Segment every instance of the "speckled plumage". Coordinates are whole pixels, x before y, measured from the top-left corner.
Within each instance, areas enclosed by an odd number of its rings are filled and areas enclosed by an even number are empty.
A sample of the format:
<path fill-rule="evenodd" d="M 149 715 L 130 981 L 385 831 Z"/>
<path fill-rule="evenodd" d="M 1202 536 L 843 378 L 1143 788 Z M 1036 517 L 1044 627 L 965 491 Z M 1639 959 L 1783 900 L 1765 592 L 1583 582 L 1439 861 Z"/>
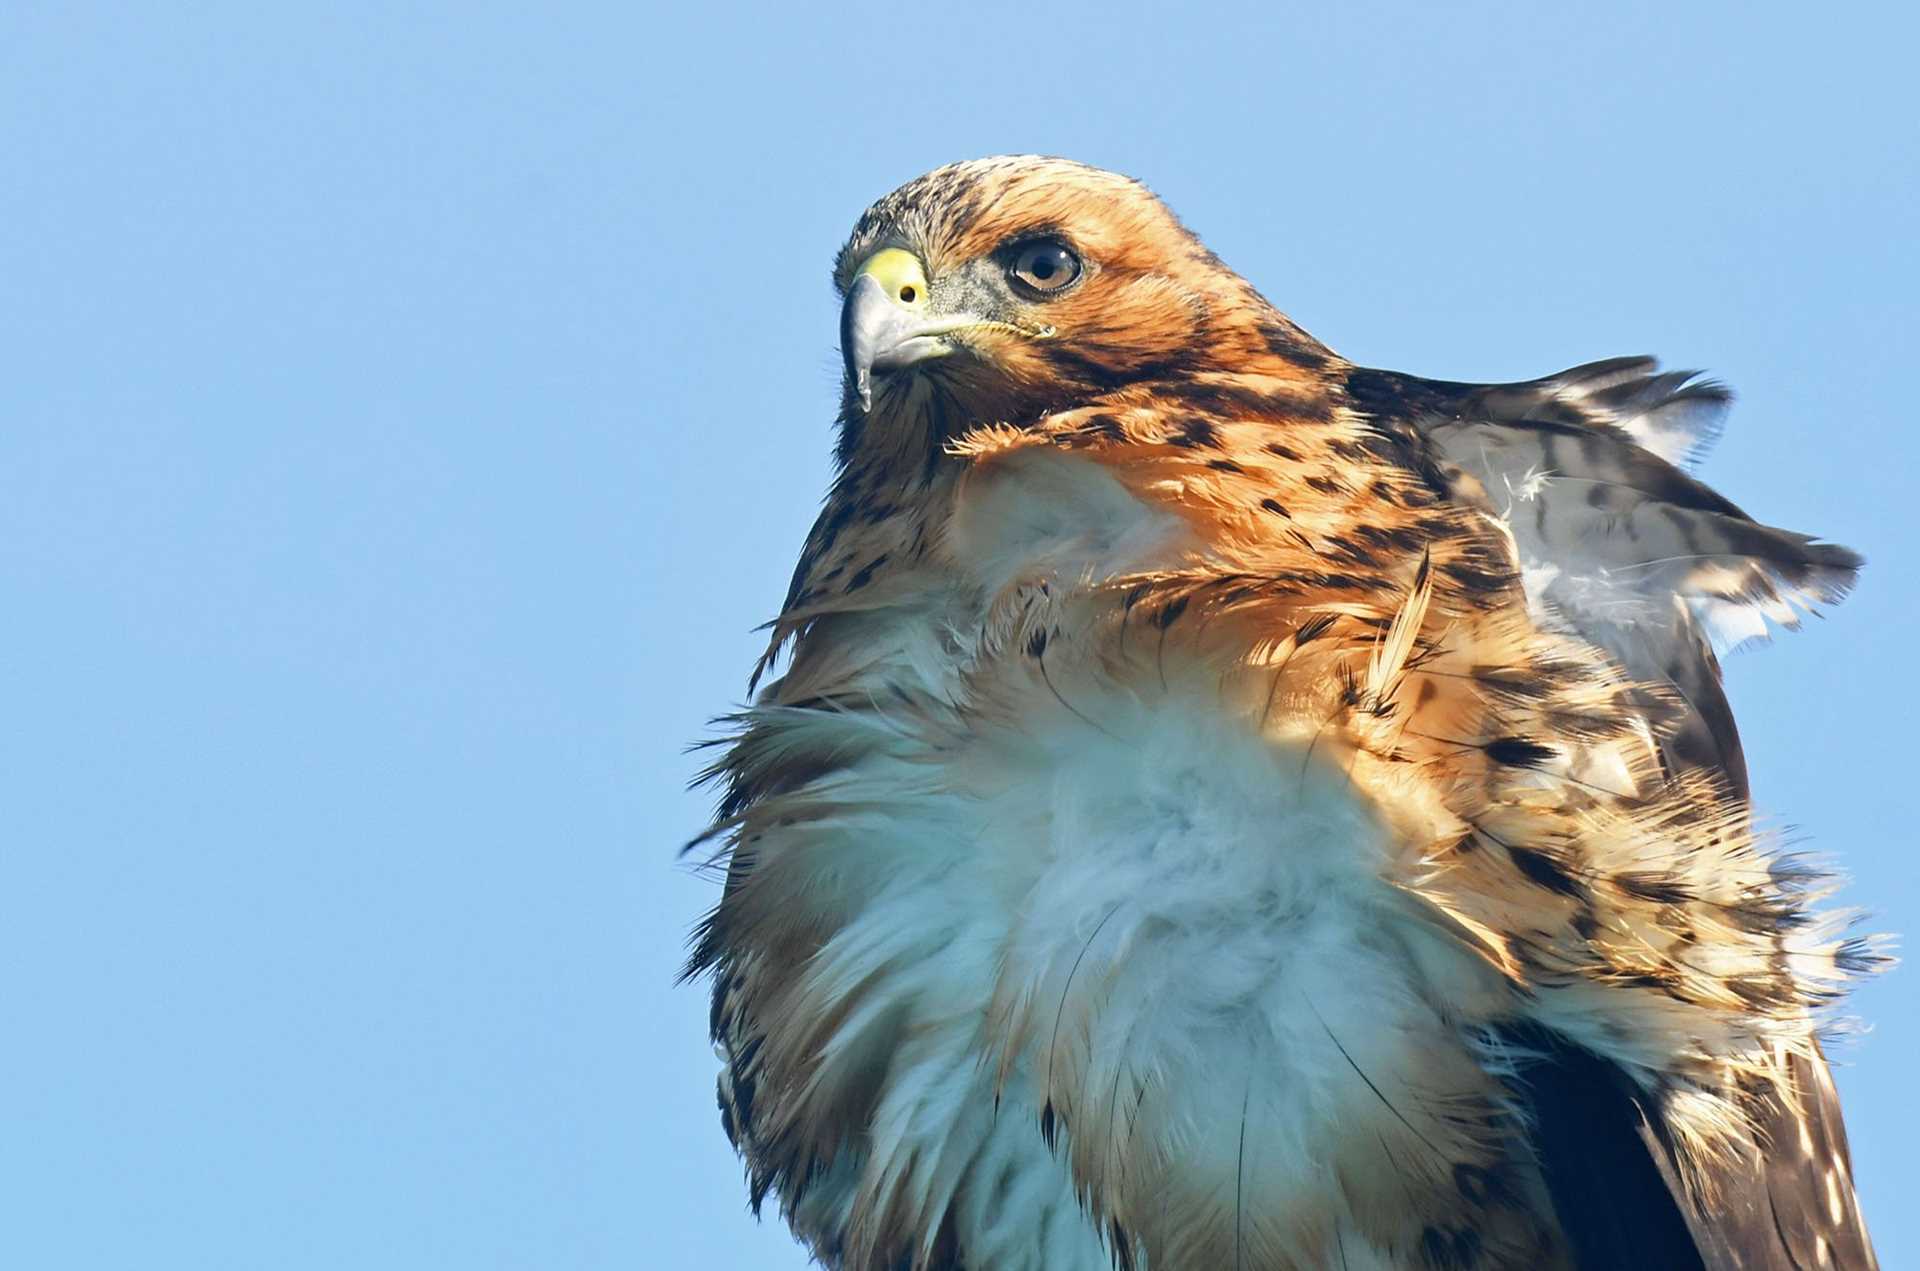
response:
<path fill-rule="evenodd" d="M 1625 358 L 1514 386 L 1451 384 L 1351 366 L 1273 309 L 1133 181 L 1062 161 L 1013 157 L 939 169 L 869 209 L 835 267 L 842 293 L 874 251 L 899 246 L 924 261 L 933 307 L 991 314 L 997 325 L 954 337 L 952 355 L 881 377 L 868 408 L 848 383 L 837 478 L 805 549 L 761 671 L 790 660 L 743 713 L 714 768 L 726 889 L 691 963 L 714 980 L 724 1119 L 751 1178 L 829 1267 L 1439 1268 L 1872 1266 L 1815 1018 L 1876 955 L 1813 905 L 1818 883 L 1758 843 L 1715 655 L 1846 591 L 1860 562 L 1846 550 L 1758 524 L 1687 474 L 1727 401 L 1718 387 Z M 1070 243 L 1086 274 L 1057 298 L 997 287 L 992 262 L 1039 233 Z"/>

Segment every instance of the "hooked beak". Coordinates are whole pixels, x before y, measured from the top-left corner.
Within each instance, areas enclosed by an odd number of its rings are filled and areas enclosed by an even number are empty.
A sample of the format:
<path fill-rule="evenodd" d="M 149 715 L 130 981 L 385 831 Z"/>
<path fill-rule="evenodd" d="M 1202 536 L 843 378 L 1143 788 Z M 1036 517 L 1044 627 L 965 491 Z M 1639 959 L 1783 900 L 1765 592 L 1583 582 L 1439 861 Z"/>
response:
<path fill-rule="evenodd" d="M 974 318 L 936 318 L 925 310 L 900 303 L 875 273 L 862 272 L 850 288 L 841 314 L 841 345 L 848 372 L 864 408 L 871 408 L 871 374 L 890 371 L 930 358 L 951 354 L 954 347 L 940 336 L 977 322 Z"/>
<path fill-rule="evenodd" d="M 916 256 L 902 248 L 886 248 L 875 253 L 862 264 L 846 295 L 841 318 L 841 346 L 848 376 L 864 409 L 871 410 L 873 373 L 884 373 L 954 353 L 961 343 L 945 337 L 961 332 L 994 333 L 1029 339 L 1049 339 L 1055 328 L 989 317 L 967 312 L 938 314 L 933 311 L 929 284 L 923 263 Z"/>

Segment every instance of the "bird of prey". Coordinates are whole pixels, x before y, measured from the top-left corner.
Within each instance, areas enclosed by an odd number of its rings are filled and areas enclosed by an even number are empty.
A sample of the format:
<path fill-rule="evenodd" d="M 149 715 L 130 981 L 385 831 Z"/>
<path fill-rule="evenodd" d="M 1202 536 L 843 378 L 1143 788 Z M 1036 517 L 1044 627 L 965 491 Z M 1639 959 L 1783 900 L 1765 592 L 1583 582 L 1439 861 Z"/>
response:
<path fill-rule="evenodd" d="M 1509 385 L 1441 381 L 1352 365 L 1275 309 L 1134 180 L 1059 159 L 1011 156 L 946 166 L 887 195 L 862 215 L 835 263 L 845 369 L 835 476 L 756 674 L 778 668 L 715 744 L 719 812 L 705 839 L 725 892 L 697 934 L 689 973 L 711 976 L 722 1117 L 758 1209 L 768 1195 L 823 1266 L 851 1271 L 1210 1271 L 1872 1268 L 1819 1029 L 1826 1008 L 1880 955 L 1821 901 L 1823 880 L 1758 834 L 1717 656 L 1846 593 L 1861 560 L 1845 548 L 1759 523 L 1690 474 L 1729 401 L 1718 384 L 1625 357 Z"/>

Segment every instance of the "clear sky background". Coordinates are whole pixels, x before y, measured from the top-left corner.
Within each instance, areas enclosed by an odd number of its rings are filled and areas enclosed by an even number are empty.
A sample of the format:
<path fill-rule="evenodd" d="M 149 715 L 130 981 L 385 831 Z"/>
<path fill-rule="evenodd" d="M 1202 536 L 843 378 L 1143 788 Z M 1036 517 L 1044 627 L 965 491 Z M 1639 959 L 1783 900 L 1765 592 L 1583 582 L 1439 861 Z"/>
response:
<path fill-rule="evenodd" d="M 1724 376 L 1742 395 L 1707 477 L 1761 518 L 1854 545 L 1871 560 L 1858 596 L 1811 630 L 1729 665 L 1762 807 L 1846 864 L 1880 929 L 1920 931 L 1911 689 L 1920 555 L 1914 366 L 1920 153 L 1914 6 L 1595 6 L 1263 5 L 1243 12 L 891 3 L 825 17 L 812 6 L 193 3 L 126 5 L 0 3 L 0 1263 L 17 1268 L 794 1268 L 805 1261 L 775 1220 L 755 1227 L 714 1111 L 703 993 L 672 985 L 686 930 L 716 893 L 674 858 L 709 806 L 683 790 L 706 719 L 736 701 L 826 482 L 837 370 L 830 256 L 867 202 L 940 162 L 1002 151 L 1056 152 L 1136 174 L 1293 317 L 1356 361 L 1455 378 L 1521 379 L 1608 354 L 1650 352 Z M 1915 975 L 1897 970 L 1855 1000 L 1875 1031 L 1841 1055 L 1861 1191 L 1888 1268 L 1920 1265 Z"/>

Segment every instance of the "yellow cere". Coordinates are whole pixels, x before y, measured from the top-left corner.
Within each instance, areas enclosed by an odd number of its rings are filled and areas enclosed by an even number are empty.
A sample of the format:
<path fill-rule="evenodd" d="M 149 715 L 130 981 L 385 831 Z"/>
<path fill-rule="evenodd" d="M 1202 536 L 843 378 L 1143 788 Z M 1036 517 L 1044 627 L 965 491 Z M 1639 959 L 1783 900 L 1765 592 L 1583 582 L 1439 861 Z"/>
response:
<path fill-rule="evenodd" d="M 916 256 L 901 248 L 886 248 L 869 257 L 859 269 L 856 278 L 863 275 L 874 277 L 896 302 L 912 307 L 920 307 L 927 303 L 928 286 L 924 266 Z"/>

